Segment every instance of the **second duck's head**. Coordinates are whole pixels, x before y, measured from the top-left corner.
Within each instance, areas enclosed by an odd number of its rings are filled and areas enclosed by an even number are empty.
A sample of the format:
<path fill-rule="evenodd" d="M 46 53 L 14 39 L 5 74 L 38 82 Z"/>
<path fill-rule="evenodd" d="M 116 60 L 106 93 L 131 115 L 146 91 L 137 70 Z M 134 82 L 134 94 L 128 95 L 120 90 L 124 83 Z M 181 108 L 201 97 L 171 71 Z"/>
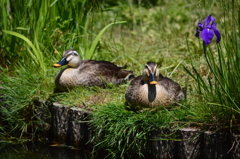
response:
<path fill-rule="evenodd" d="M 158 82 L 157 82 L 159 79 L 159 71 L 157 67 L 157 64 L 155 62 L 149 61 L 151 62 L 147 62 L 145 65 L 145 67 L 143 71 L 143 78 L 144 82 L 149 84 L 154 85 L 158 84 Z"/>
<path fill-rule="evenodd" d="M 77 51 L 76 51 L 72 49 L 67 49 L 69 50 L 64 51 L 62 58 L 58 63 L 53 64 L 54 67 L 60 67 L 64 65 L 68 65 L 70 67 L 74 67 L 72 68 L 79 66 L 80 62 L 80 57 Z"/>

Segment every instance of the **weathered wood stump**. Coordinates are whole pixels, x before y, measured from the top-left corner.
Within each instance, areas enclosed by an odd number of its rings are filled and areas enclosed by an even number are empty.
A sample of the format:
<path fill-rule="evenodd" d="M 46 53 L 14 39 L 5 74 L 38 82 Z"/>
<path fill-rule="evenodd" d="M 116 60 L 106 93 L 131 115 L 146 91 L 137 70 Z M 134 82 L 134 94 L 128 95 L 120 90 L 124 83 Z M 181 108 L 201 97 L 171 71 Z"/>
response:
<path fill-rule="evenodd" d="M 230 154 L 232 154 L 231 158 L 234 159 L 240 159 L 240 134 L 234 134 L 234 133 L 231 135 L 232 141 L 231 149 L 228 151 L 233 153 Z"/>
<path fill-rule="evenodd" d="M 177 146 L 176 141 L 173 140 L 174 136 L 172 136 L 170 131 L 168 130 L 161 130 L 160 129 L 152 131 L 152 151 L 152 158 L 157 159 L 169 159 L 174 158 L 174 157 L 177 152 Z"/>
<path fill-rule="evenodd" d="M 183 128 L 178 131 L 179 135 L 179 137 L 181 140 L 182 141 L 178 142 L 178 158 L 185 159 L 193 159 L 202 158 L 203 156 L 202 157 L 203 143 L 202 145 L 203 138 L 203 134 L 200 129 L 192 128 Z"/>
<path fill-rule="evenodd" d="M 70 111 L 69 128 L 70 140 L 72 145 L 76 145 L 82 148 L 87 148 L 87 146 L 86 144 L 89 140 L 91 136 L 91 132 L 89 128 L 87 116 L 88 117 L 89 115 L 91 113 L 80 109 L 71 108 Z"/>
<path fill-rule="evenodd" d="M 67 141 L 67 138 L 69 126 L 69 113 L 70 107 L 65 106 L 61 106 L 63 105 L 57 103 L 53 103 L 52 110 L 51 109 L 52 115 L 52 125 L 53 129 L 54 140 L 59 142 L 64 143 Z"/>
<path fill-rule="evenodd" d="M 92 135 L 92 132 L 89 127 L 87 117 L 89 116 L 90 112 L 85 110 L 73 108 L 71 108 L 67 106 L 62 106 L 61 104 L 57 103 L 53 103 L 53 106 L 51 107 L 52 117 L 52 129 L 54 137 L 54 140 L 61 143 L 64 143 L 79 147 L 83 149 L 90 149 L 90 144 L 86 145 L 90 139 Z"/>
<path fill-rule="evenodd" d="M 231 143 L 232 143 L 231 139 L 229 135 L 229 132 L 221 131 L 205 131 L 204 134 L 204 151 L 203 149 L 204 158 L 211 159 L 221 159 L 230 158 L 230 153 L 228 153 L 231 147 Z"/>

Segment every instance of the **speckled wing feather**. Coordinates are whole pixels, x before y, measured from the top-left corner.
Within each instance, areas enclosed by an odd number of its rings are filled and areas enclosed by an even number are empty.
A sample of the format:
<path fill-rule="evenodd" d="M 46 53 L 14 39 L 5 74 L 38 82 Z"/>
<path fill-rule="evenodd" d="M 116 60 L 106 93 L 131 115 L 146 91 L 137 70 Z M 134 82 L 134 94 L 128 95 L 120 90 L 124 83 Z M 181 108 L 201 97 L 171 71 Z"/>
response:
<path fill-rule="evenodd" d="M 107 61 L 102 61 L 86 60 L 82 60 L 81 63 L 80 67 L 81 67 L 79 71 L 86 70 L 90 73 L 90 72 L 95 74 L 103 78 L 109 82 L 111 82 L 115 84 L 119 84 L 123 82 L 124 80 L 128 79 L 129 76 L 133 74 L 132 73 L 131 71 L 123 70 L 119 67 L 112 63 Z"/>
<path fill-rule="evenodd" d="M 140 76 L 138 76 L 132 80 L 127 90 L 126 89 L 125 97 L 127 101 L 128 102 L 132 104 L 133 105 L 137 105 L 138 95 L 139 90 L 142 85 L 144 84 L 143 77 L 141 74 Z"/>
<path fill-rule="evenodd" d="M 160 77 L 158 83 L 159 81 L 159 85 L 162 85 L 169 93 L 169 95 L 173 97 L 174 99 L 175 97 L 175 100 L 179 101 L 183 99 L 184 97 L 184 92 L 183 94 L 182 89 L 180 85 L 171 79 L 167 77 L 165 77 L 160 74 L 159 77 Z"/>

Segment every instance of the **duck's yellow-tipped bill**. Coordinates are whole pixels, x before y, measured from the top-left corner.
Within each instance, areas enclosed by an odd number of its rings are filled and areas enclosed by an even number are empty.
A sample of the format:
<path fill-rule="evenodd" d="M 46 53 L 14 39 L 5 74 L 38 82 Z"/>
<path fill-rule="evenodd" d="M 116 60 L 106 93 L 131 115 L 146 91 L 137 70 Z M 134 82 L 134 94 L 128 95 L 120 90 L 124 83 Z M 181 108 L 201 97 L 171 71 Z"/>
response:
<path fill-rule="evenodd" d="M 155 84 L 155 85 L 159 83 L 156 81 L 151 81 L 150 84 Z"/>
<path fill-rule="evenodd" d="M 57 64 L 59 63 L 54 63 L 53 66 L 56 67 L 61 67 L 63 65 Z"/>

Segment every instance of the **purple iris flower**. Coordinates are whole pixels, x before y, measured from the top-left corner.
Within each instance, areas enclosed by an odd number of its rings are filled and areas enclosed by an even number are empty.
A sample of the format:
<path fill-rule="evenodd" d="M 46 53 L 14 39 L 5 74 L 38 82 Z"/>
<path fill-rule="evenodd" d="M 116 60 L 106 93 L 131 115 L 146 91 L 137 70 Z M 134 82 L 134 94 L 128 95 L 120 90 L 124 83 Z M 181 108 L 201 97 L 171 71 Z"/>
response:
<path fill-rule="evenodd" d="M 209 15 L 204 21 L 204 23 L 202 23 L 202 21 L 199 22 L 196 28 L 196 32 L 195 36 L 198 37 L 199 37 L 199 36 L 201 32 L 201 37 L 203 40 L 206 46 L 207 45 L 211 42 L 212 38 L 213 40 L 214 34 L 215 34 L 217 38 L 216 43 L 219 43 L 221 39 L 221 35 L 219 31 L 218 31 L 216 27 L 217 25 L 218 24 L 214 23 L 215 19 L 212 15 Z"/>

